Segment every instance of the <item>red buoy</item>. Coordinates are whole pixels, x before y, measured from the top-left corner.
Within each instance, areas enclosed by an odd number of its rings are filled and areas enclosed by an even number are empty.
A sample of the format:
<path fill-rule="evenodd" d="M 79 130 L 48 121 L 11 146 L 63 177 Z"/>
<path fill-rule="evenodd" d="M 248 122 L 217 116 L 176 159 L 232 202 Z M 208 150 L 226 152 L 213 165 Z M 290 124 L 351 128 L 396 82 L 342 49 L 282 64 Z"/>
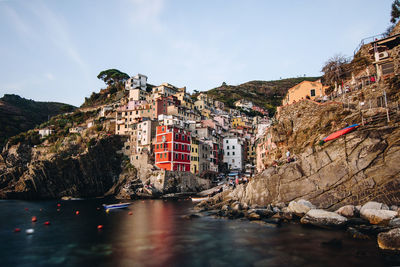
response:
<path fill-rule="evenodd" d="M 133 215 L 133 212 L 131 211 L 127 213 L 129 214 L 127 215 Z"/>
<path fill-rule="evenodd" d="M 57 207 L 61 207 L 61 204 L 59 203 L 58 202 Z"/>
<path fill-rule="evenodd" d="M 25 207 L 25 211 L 28 211 L 30 209 L 26 208 Z"/>
<path fill-rule="evenodd" d="M 35 216 L 33 216 L 31 220 L 32 222 L 36 222 L 37 221 L 37 217 Z"/>
<path fill-rule="evenodd" d="M 19 228 L 15 228 L 14 231 L 16 233 L 21 231 L 21 229 Z"/>
<path fill-rule="evenodd" d="M 77 211 L 75 213 L 76 215 L 80 215 L 78 214 L 81 212 Z"/>
<path fill-rule="evenodd" d="M 50 224 L 49 220 L 48 222 L 47 220 L 44 224 L 44 225 L 49 226 Z"/>
<path fill-rule="evenodd" d="M 103 225 L 98 225 L 97 228 L 98 229 L 100 230 L 103 229 Z"/>

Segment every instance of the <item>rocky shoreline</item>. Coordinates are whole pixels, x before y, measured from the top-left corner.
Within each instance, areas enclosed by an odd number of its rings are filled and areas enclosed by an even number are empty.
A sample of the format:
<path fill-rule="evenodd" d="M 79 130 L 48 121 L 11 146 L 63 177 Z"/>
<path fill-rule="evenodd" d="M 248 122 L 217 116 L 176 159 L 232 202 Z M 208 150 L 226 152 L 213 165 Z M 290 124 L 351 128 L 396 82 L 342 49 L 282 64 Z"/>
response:
<path fill-rule="evenodd" d="M 225 191 L 207 200 L 201 202 L 195 206 L 193 214 L 186 216 L 186 220 L 202 216 L 212 216 L 231 219 L 239 219 L 271 227 L 278 227 L 284 223 L 300 223 L 305 226 L 329 229 L 337 229 L 346 231 L 352 238 L 361 240 L 370 239 L 377 239 L 378 246 L 382 249 L 389 250 L 400 250 L 400 207 L 395 205 L 389 206 L 382 203 L 371 201 L 359 206 L 349 205 L 343 206 L 335 211 L 328 211 L 323 209 L 319 209 L 309 201 L 302 199 L 296 201 L 292 201 L 287 204 L 283 203 L 279 203 L 272 205 L 263 206 L 253 205 L 250 206 L 231 199 L 222 201 L 233 190 L 225 190 Z"/>

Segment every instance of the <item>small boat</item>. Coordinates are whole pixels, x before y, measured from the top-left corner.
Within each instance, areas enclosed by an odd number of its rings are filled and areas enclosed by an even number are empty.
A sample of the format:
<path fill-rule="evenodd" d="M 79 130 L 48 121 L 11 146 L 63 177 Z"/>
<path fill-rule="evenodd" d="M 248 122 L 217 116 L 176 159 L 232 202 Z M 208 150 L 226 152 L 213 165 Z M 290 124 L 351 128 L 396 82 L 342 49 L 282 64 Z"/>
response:
<path fill-rule="evenodd" d="M 126 208 L 130 205 L 132 204 L 130 203 L 117 203 L 119 204 L 114 204 L 106 205 L 108 204 L 103 204 L 104 209 L 108 210 L 115 209 L 119 209 Z"/>
<path fill-rule="evenodd" d="M 201 201 L 209 199 L 209 197 L 193 197 L 191 198 L 192 202 L 201 202 Z"/>
<path fill-rule="evenodd" d="M 359 124 L 354 124 L 347 127 L 333 133 L 323 139 L 324 142 L 326 142 L 337 138 L 352 131 L 358 127 L 359 127 Z"/>

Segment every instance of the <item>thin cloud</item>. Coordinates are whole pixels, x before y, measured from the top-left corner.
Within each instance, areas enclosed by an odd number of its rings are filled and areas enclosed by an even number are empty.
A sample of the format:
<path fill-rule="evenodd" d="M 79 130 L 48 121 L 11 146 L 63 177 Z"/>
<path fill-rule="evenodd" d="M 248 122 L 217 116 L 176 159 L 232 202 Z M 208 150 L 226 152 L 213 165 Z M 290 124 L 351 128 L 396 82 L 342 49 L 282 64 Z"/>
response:
<path fill-rule="evenodd" d="M 40 20 L 47 31 L 47 35 L 52 42 L 60 49 L 64 51 L 69 57 L 73 61 L 77 64 L 87 77 L 89 76 L 89 70 L 88 66 L 79 53 L 70 36 L 67 25 L 59 14 L 56 14 L 41 1 L 40 1 L 31 6 L 32 11 Z"/>
<path fill-rule="evenodd" d="M 165 0 L 130 0 L 132 11 L 131 21 L 135 26 L 139 24 L 144 25 L 151 28 L 152 30 L 159 31 L 163 29 L 162 24 L 160 20 L 160 16 L 164 8 Z"/>

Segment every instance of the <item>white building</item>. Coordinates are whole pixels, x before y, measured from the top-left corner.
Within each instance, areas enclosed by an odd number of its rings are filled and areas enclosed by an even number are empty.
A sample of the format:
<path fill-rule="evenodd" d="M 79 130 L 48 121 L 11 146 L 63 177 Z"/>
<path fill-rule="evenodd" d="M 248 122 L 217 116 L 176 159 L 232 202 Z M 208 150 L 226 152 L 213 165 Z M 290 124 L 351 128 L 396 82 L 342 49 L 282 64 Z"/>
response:
<path fill-rule="evenodd" d="M 243 99 L 241 99 L 235 102 L 234 103 L 235 106 L 238 107 L 245 109 L 252 109 L 253 105 L 254 104 L 250 101 Z"/>
<path fill-rule="evenodd" d="M 233 170 L 240 170 L 240 172 L 243 168 L 244 162 L 244 157 L 243 153 L 244 149 L 243 141 L 240 138 L 236 137 L 225 137 L 223 140 L 223 149 L 224 153 L 223 162 L 228 164 L 228 169 Z"/>
<path fill-rule="evenodd" d="M 40 134 L 42 138 L 43 138 L 50 135 L 54 132 L 54 130 L 47 128 L 43 128 L 45 129 L 40 129 L 39 132 L 39 136 Z"/>
<path fill-rule="evenodd" d="M 125 88 L 128 90 L 130 90 L 138 88 L 142 90 L 146 90 L 147 84 L 147 76 L 146 76 L 142 74 L 137 74 L 137 75 L 128 79 L 125 84 Z"/>

